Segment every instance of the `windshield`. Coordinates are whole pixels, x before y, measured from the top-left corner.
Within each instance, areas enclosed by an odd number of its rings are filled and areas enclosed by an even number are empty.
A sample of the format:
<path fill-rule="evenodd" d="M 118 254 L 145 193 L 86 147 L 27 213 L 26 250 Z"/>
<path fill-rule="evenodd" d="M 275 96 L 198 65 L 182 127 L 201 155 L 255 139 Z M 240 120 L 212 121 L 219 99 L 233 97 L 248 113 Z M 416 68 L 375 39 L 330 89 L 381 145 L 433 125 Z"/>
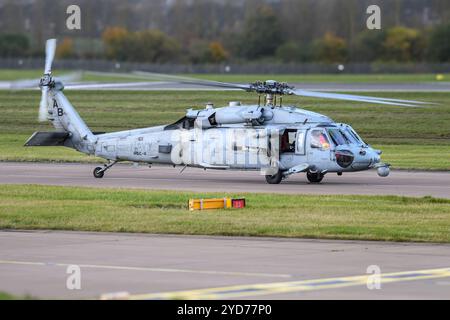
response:
<path fill-rule="evenodd" d="M 350 143 L 356 144 L 360 144 L 361 143 L 357 137 L 357 136 L 353 134 L 351 130 L 348 128 L 344 131 L 342 131 L 342 133 Z"/>
<path fill-rule="evenodd" d="M 363 143 L 357 134 L 349 127 L 342 128 L 338 128 L 332 127 L 334 128 L 327 128 L 327 132 L 328 132 L 332 140 L 337 146 L 341 145 L 350 144 L 359 144 Z"/>
<path fill-rule="evenodd" d="M 347 133 L 347 137 L 348 136 L 355 140 L 356 142 L 353 143 L 362 144 L 366 144 L 361 138 L 354 130 L 353 128 L 348 125 L 345 126 L 345 132 Z"/>
<path fill-rule="evenodd" d="M 328 128 L 327 130 L 331 138 L 335 145 L 342 145 L 351 143 L 347 137 L 337 128 Z"/>

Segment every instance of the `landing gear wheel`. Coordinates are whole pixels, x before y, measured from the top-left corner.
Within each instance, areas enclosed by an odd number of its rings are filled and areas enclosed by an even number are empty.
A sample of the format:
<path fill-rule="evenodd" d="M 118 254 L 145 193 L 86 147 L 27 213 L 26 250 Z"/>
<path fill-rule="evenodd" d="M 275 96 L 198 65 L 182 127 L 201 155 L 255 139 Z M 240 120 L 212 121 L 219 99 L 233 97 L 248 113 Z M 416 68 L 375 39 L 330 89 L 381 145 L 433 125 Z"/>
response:
<path fill-rule="evenodd" d="M 315 173 L 307 172 L 307 179 L 308 179 L 310 183 L 320 183 L 322 180 L 324 176 L 323 174 L 319 173 Z"/>
<path fill-rule="evenodd" d="M 94 177 L 97 178 L 101 178 L 105 175 L 103 174 L 114 165 L 118 162 L 116 161 L 109 161 L 109 163 L 104 165 L 104 167 L 96 167 L 93 172 Z"/>
<path fill-rule="evenodd" d="M 102 178 L 104 175 L 104 168 L 100 167 L 96 167 L 93 172 L 94 177 L 97 178 Z"/>
<path fill-rule="evenodd" d="M 265 176 L 267 184 L 279 184 L 282 180 L 283 176 L 281 171 L 279 171 L 274 175 L 267 175 Z"/>

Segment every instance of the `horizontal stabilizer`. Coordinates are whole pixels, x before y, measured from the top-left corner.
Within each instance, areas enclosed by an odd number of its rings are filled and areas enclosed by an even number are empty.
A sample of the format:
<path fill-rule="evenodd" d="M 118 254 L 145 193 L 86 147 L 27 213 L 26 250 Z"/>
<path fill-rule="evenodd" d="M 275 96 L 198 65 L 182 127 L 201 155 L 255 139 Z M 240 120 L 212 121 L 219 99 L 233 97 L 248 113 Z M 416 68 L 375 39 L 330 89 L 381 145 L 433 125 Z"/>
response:
<path fill-rule="evenodd" d="M 35 132 L 27 141 L 24 146 L 64 146 L 64 141 L 68 138 L 70 134 L 67 132 Z"/>

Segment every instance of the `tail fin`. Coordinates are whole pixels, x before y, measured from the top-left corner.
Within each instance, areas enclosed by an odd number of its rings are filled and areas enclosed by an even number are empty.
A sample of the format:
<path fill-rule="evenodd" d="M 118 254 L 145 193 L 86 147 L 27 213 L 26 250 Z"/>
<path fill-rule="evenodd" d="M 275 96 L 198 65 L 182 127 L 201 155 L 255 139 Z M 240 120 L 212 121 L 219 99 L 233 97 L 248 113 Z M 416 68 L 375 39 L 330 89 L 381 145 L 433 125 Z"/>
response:
<path fill-rule="evenodd" d="M 62 145 L 71 146 L 79 151 L 91 154 L 95 149 L 96 138 L 67 99 L 62 92 L 65 86 L 59 81 L 52 78 L 52 65 L 56 50 L 56 39 L 49 39 L 46 43 L 46 50 L 44 76 L 40 79 L 39 84 L 42 94 L 39 109 L 39 120 L 42 121 L 49 119 L 57 130 L 54 134 L 41 134 L 35 133 L 27 142 L 28 145 Z M 67 136 L 59 134 L 60 133 L 67 133 Z"/>
<path fill-rule="evenodd" d="M 94 152 L 97 138 L 91 131 L 65 96 L 62 91 L 63 86 L 56 84 L 48 93 L 47 102 L 48 100 L 48 114 L 47 119 L 52 122 L 57 131 L 52 133 L 37 132 L 27 141 L 26 146 L 65 146 L 74 148 L 79 151 L 90 154 Z"/>
<path fill-rule="evenodd" d="M 50 101 L 49 106 L 49 119 L 58 131 L 64 131 L 70 133 L 70 137 L 74 144 L 81 143 L 95 143 L 97 139 L 94 135 L 62 92 L 62 90 L 58 90 L 57 87 L 52 89 L 49 94 Z"/>

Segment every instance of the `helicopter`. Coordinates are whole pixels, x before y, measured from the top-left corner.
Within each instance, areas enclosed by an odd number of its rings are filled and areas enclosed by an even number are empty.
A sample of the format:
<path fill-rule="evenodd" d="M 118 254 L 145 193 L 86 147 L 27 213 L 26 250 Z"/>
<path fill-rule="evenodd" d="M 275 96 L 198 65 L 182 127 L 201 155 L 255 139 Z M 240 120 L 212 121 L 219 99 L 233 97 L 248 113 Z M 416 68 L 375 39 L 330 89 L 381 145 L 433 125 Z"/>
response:
<path fill-rule="evenodd" d="M 184 117 L 170 124 L 108 133 L 93 133 L 63 93 L 65 86 L 61 79 L 52 78 L 52 67 L 56 46 L 56 39 L 46 41 L 46 54 L 44 74 L 38 83 L 42 94 L 39 110 L 39 121 L 51 121 L 56 130 L 51 132 L 36 132 L 26 141 L 25 146 L 62 146 L 72 148 L 80 152 L 106 159 L 105 165 L 94 168 L 93 176 L 99 179 L 104 177 L 105 173 L 117 163 L 126 161 L 138 163 L 178 166 L 189 167 L 218 170 L 249 170 L 260 171 L 268 184 L 277 184 L 294 174 L 305 173 L 309 183 L 320 183 L 327 173 L 338 174 L 375 169 L 380 177 L 387 177 L 390 172 L 390 165 L 381 161 L 382 150 L 372 149 L 349 124 L 335 122 L 327 116 L 290 105 L 283 105 L 282 97 L 286 95 L 343 100 L 406 107 L 420 107 L 424 102 L 301 90 L 284 83 L 271 80 L 246 84 L 230 83 L 140 72 L 136 74 L 142 77 L 155 78 L 180 83 L 226 89 L 237 89 L 258 94 L 258 103 L 246 106 L 237 101 L 230 102 L 228 106 L 216 107 L 210 102 L 201 110 L 188 109 Z M 80 84 L 66 87 L 74 89 L 107 88 L 107 84 Z M 142 86 L 142 82 L 127 83 L 127 87 Z"/>

